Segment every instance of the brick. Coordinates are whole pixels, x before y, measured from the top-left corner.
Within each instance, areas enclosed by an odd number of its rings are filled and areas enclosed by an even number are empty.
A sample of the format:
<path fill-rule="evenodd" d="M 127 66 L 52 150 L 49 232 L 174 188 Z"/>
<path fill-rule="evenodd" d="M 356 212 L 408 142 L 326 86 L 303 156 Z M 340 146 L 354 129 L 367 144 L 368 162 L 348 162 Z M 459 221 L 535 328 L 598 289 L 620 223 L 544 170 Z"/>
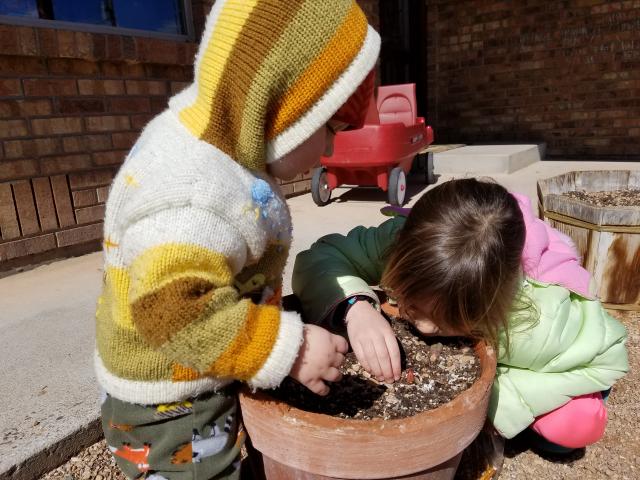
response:
<path fill-rule="evenodd" d="M 10 100 L 0 101 L 0 117 L 4 118 L 11 117 L 44 116 L 52 114 L 52 105 L 50 100 L 46 99 L 33 99 L 31 100 Z"/>
<path fill-rule="evenodd" d="M 133 145 L 137 139 L 139 135 L 137 132 L 124 132 L 122 133 L 116 133 L 112 134 L 112 138 L 113 148 L 118 149 L 130 149 Z"/>
<path fill-rule="evenodd" d="M 151 112 L 155 114 L 157 114 L 165 110 L 168 106 L 168 99 L 165 97 L 151 97 Z"/>
<path fill-rule="evenodd" d="M 18 258 L 25 257 L 52 250 L 56 248 L 56 243 L 54 233 L 41 236 L 13 241 L 2 244 L 0 244 L 0 262 Z"/>
<path fill-rule="evenodd" d="M 56 58 L 52 59 L 48 59 L 47 63 L 50 74 L 83 76 L 96 75 L 99 73 L 99 66 L 96 62 L 72 58 Z"/>
<path fill-rule="evenodd" d="M 90 155 L 82 154 L 84 155 L 71 155 L 55 157 L 49 157 L 45 158 L 40 161 L 41 170 L 42 174 L 47 175 L 62 173 L 81 170 L 89 168 L 92 166 Z"/>
<path fill-rule="evenodd" d="M 0 72 L 11 72 L 12 75 L 16 77 L 22 77 L 36 75 L 45 75 L 48 73 L 45 59 L 33 57 L 14 56 L 0 56 Z"/>
<path fill-rule="evenodd" d="M 97 205 L 95 206 L 88 207 L 77 209 L 75 210 L 77 223 L 80 224 L 84 224 L 103 220 L 105 211 L 105 205 Z"/>
<path fill-rule="evenodd" d="M 74 33 L 77 52 L 80 57 L 86 59 L 93 59 L 93 34 L 86 32 L 77 31 Z"/>
<path fill-rule="evenodd" d="M 280 186 L 280 189 L 283 195 L 286 196 L 290 195 L 294 193 L 294 188 L 293 183 L 289 183 L 291 184 L 285 184 Z"/>
<path fill-rule="evenodd" d="M 76 46 L 74 32 L 65 30 L 57 30 L 57 35 L 58 51 L 61 58 L 69 57 L 73 58 L 77 56 Z"/>
<path fill-rule="evenodd" d="M 186 82 L 171 82 L 171 86 L 170 91 L 171 95 L 174 95 L 180 92 L 189 86 L 192 83 L 184 81 Z"/>
<path fill-rule="evenodd" d="M 19 79 L 0 79 L 0 96 L 22 96 L 22 89 L 21 84 Z"/>
<path fill-rule="evenodd" d="M 5 180 L 10 180 L 29 177 L 38 174 L 38 163 L 32 159 L 28 159 L 26 160 L 22 160 L 11 162 L 6 161 L 0 162 L 0 181 Z"/>
<path fill-rule="evenodd" d="M 59 232 L 56 232 L 57 243 L 59 247 L 64 247 L 88 242 L 96 240 L 101 240 L 103 235 L 103 223 L 97 223 L 95 224 L 76 228 Z"/>
<path fill-rule="evenodd" d="M 147 124 L 155 115 L 143 114 L 138 115 L 131 115 L 131 125 L 132 129 L 138 131 L 143 129 Z"/>
<path fill-rule="evenodd" d="M 76 81 L 72 79 L 25 79 L 23 82 L 25 94 L 27 96 L 61 96 L 76 95 L 78 92 Z"/>
<path fill-rule="evenodd" d="M 98 202 L 97 192 L 96 189 L 90 189 L 88 190 L 73 191 L 72 194 L 73 204 L 76 208 L 96 205 Z"/>
<path fill-rule="evenodd" d="M 107 50 L 106 35 L 98 34 L 94 34 L 93 37 L 92 53 L 92 57 L 96 60 L 104 60 L 107 56 Z"/>
<path fill-rule="evenodd" d="M 58 54 L 58 46 L 56 30 L 43 28 L 38 28 L 37 33 L 39 52 L 43 57 L 51 57 L 55 58 Z"/>
<path fill-rule="evenodd" d="M 35 205 L 34 197 L 30 181 L 24 180 L 23 181 L 13 182 L 12 187 L 22 235 L 23 236 L 31 235 L 40 231 Z"/>
<path fill-rule="evenodd" d="M 145 70 L 143 65 L 138 63 L 108 62 L 103 62 L 101 65 L 103 75 L 109 77 L 143 78 L 145 77 Z"/>
<path fill-rule="evenodd" d="M 34 28 L 30 27 L 22 27 L 11 25 L 0 25 L 0 51 L 5 55 L 20 55 L 25 56 L 37 54 L 37 45 Z"/>
<path fill-rule="evenodd" d="M 131 123 L 128 116 L 98 116 L 96 117 L 86 117 L 85 119 L 87 130 L 91 132 L 106 131 L 116 131 L 129 130 L 131 127 Z"/>
<path fill-rule="evenodd" d="M 27 136 L 28 132 L 26 122 L 21 119 L 19 120 L 10 120 L 0 121 L 0 138 L 7 138 L 22 137 Z"/>
<path fill-rule="evenodd" d="M 135 39 L 129 36 L 121 36 L 122 44 L 122 59 L 130 61 L 138 61 L 138 58 Z"/>
<path fill-rule="evenodd" d="M 297 193 L 305 193 L 310 191 L 311 189 L 311 181 L 309 180 L 303 180 L 294 183 L 294 192 Z"/>
<path fill-rule="evenodd" d="M 110 185 L 114 177 L 114 170 L 101 169 L 93 171 L 71 174 L 69 176 L 69 182 L 71 187 L 74 191 L 79 189 Z"/>
<path fill-rule="evenodd" d="M 97 195 L 97 199 L 99 203 L 105 203 L 107 200 L 109 191 L 109 187 L 98 187 L 100 188 L 96 189 Z"/>
<path fill-rule="evenodd" d="M 128 95 L 167 95 L 167 86 L 166 82 L 162 81 L 150 81 L 130 80 L 126 80 L 126 90 Z"/>
<path fill-rule="evenodd" d="M 118 151 L 99 152 L 93 154 L 93 161 L 96 166 L 113 165 L 117 165 L 121 164 L 124 160 L 128 151 L 126 150 L 120 150 Z"/>
<path fill-rule="evenodd" d="M 123 95 L 125 92 L 125 85 L 123 80 L 98 80 L 82 79 L 78 81 L 79 91 L 81 95 Z"/>
<path fill-rule="evenodd" d="M 46 155 L 58 154 L 62 149 L 62 141 L 58 138 L 36 138 L 38 139 L 5 141 L 4 144 L 5 158 L 12 159 L 30 157 L 38 157 Z"/>
<path fill-rule="evenodd" d="M 179 53 L 178 50 L 178 45 L 176 42 L 158 39 L 139 37 L 135 40 L 139 59 L 141 62 L 152 63 L 174 64 L 178 62 Z"/>
<path fill-rule="evenodd" d="M 57 175 L 50 178 L 53 193 L 54 201 L 60 227 L 64 228 L 75 224 L 75 218 L 72 207 L 68 181 L 66 175 Z"/>
<path fill-rule="evenodd" d="M 113 113 L 143 113 L 150 112 L 151 106 L 150 98 L 146 97 L 123 97 L 117 98 L 109 99 L 109 111 Z"/>
<path fill-rule="evenodd" d="M 89 151 L 100 151 L 113 149 L 110 135 L 106 134 L 96 134 L 94 135 L 87 135 L 68 137 L 64 137 L 62 141 L 64 151 L 68 153 L 84 152 Z"/>
<path fill-rule="evenodd" d="M 112 60 L 121 60 L 123 55 L 121 37 L 117 35 L 106 35 L 106 58 Z"/>
<path fill-rule="evenodd" d="M 32 179 L 33 190 L 35 198 L 40 226 L 42 231 L 54 230 L 58 228 L 58 224 L 50 181 L 49 177 L 41 177 Z"/>
<path fill-rule="evenodd" d="M 193 67 L 190 65 L 171 65 L 149 64 L 145 64 L 146 75 L 148 79 L 168 80 L 178 82 L 185 82 L 193 79 Z"/>
<path fill-rule="evenodd" d="M 55 117 L 57 118 L 39 119 L 35 119 L 31 122 L 34 134 L 40 136 L 56 135 L 78 133 L 82 132 L 82 119 L 77 117 Z"/>
<path fill-rule="evenodd" d="M 64 114 L 87 113 L 105 113 L 105 105 L 103 99 L 64 98 L 63 98 L 58 101 L 59 108 L 58 106 L 59 113 Z"/>
<path fill-rule="evenodd" d="M 0 232 L 2 240 L 7 240 L 17 238 L 20 236 L 20 230 L 11 187 L 10 183 L 0 183 Z"/>

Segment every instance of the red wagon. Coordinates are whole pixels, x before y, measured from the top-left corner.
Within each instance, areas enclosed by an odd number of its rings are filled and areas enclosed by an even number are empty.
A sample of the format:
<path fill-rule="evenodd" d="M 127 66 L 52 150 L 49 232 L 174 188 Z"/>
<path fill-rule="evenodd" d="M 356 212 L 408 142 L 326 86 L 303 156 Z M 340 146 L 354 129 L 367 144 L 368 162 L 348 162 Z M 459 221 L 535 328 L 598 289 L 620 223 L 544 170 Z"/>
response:
<path fill-rule="evenodd" d="M 424 117 L 417 117 L 415 91 L 415 84 L 379 86 L 377 97 L 370 104 L 364 126 L 360 129 L 338 132 L 335 139 L 334 152 L 331 157 L 323 157 L 319 168 L 315 169 L 312 178 L 312 196 L 315 203 L 320 206 L 326 205 L 330 200 L 332 190 L 341 185 L 376 186 L 387 192 L 388 202 L 393 205 L 403 205 L 406 191 L 406 175 L 410 170 L 415 156 L 433 142 L 434 137 L 432 128 L 425 124 Z M 431 157 L 427 157 L 427 182 L 432 181 L 433 169 Z"/>

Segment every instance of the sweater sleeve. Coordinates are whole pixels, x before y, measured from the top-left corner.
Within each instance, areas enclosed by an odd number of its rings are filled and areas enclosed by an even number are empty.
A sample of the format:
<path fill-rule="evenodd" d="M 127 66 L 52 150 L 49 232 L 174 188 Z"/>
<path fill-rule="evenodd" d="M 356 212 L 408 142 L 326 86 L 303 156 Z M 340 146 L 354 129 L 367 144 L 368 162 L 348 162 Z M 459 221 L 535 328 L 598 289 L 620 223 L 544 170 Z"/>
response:
<path fill-rule="evenodd" d="M 534 325 L 515 327 L 510 336 L 510 354 L 501 353 L 489 409 L 489 417 L 498 431 L 507 438 L 511 438 L 531 424 L 536 417 L 560 407 L 574 397 L 608 389 L 629 370 L 628 361 L 625 345 L 626 333 L 624 326 L 607 314 L 599 302 L 586 299 L 558 286 L 533 284 L 532 298 L 535 302 L 539 317 Z"/>
<path fill-rule="evenodd" d="M 302 324 L 298 314 L 291 312 L 282 312 L 275 306 L 254 304 L 250 299 L 242 298 L 234 285 L 234 278 L 247 262 L 247 245 L 241 234 L 223 219 L 208 211 L 191 208 L 175 208 L 156 213 L 140 220 L 129 227 L 122 238 L 123 257 L 130 276 L 128 299 L 133 324 L 143 341 L 177 363 L 194 370 L 200 375 L 241 380 L 256 388 L 276 387 L 290 371 L 302 340 Z"/>
<path fill-rule="evenodd" d="M 368 296 L 377 302 L 377 297 L 370 286 L 378 285 L 384 269 L 386 251 L 393 243 L 405 220 L 401 217 L 396 217 L 385 222 L 377 227 L 356 227 L 346 235 L 332 234 L 321 238 L 307 250 L 300 253 L 296 256 L 292 280 L 293 291 L 302 303 L 306 321 L 310 323 L 321 323 L 344 298 L 359 294 Z"/>

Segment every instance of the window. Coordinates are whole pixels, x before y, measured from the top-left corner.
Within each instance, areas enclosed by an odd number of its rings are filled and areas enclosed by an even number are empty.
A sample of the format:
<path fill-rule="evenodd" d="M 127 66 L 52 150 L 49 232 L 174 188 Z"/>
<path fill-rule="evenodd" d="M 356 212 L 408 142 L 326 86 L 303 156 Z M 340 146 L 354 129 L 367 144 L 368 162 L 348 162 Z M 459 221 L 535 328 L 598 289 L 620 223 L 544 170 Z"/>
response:
<path fill-rule="evenodd" d="M 187 35 L 186 14 L 187 10 L 186 5 L 190 0 L 0 0 L 0 15 L 47 20 L 95 25 L 104 27 L 133 29 L 172 35 Z"/>

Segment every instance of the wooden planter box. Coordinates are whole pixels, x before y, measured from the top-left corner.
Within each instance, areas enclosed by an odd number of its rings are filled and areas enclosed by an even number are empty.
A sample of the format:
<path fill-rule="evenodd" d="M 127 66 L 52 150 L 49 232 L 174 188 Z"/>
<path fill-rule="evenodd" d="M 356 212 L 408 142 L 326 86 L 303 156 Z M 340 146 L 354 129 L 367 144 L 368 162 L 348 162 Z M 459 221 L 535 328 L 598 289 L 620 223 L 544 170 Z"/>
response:
<path fill-rule="evenodd" d="M 572 238 L 582 259 L 582 264 L 593 276 L 596 288 L 595 293 L 607 308 L 630 310 L 640 310 L 640 207 L 601 207 L 561 195 L 567 192 L 579 190 L 590 192 L 632 189 L 640 189 L 640 171 L 593 171 L 571 172 L 537 182 L 540 216 L 552 226 Z"/>

